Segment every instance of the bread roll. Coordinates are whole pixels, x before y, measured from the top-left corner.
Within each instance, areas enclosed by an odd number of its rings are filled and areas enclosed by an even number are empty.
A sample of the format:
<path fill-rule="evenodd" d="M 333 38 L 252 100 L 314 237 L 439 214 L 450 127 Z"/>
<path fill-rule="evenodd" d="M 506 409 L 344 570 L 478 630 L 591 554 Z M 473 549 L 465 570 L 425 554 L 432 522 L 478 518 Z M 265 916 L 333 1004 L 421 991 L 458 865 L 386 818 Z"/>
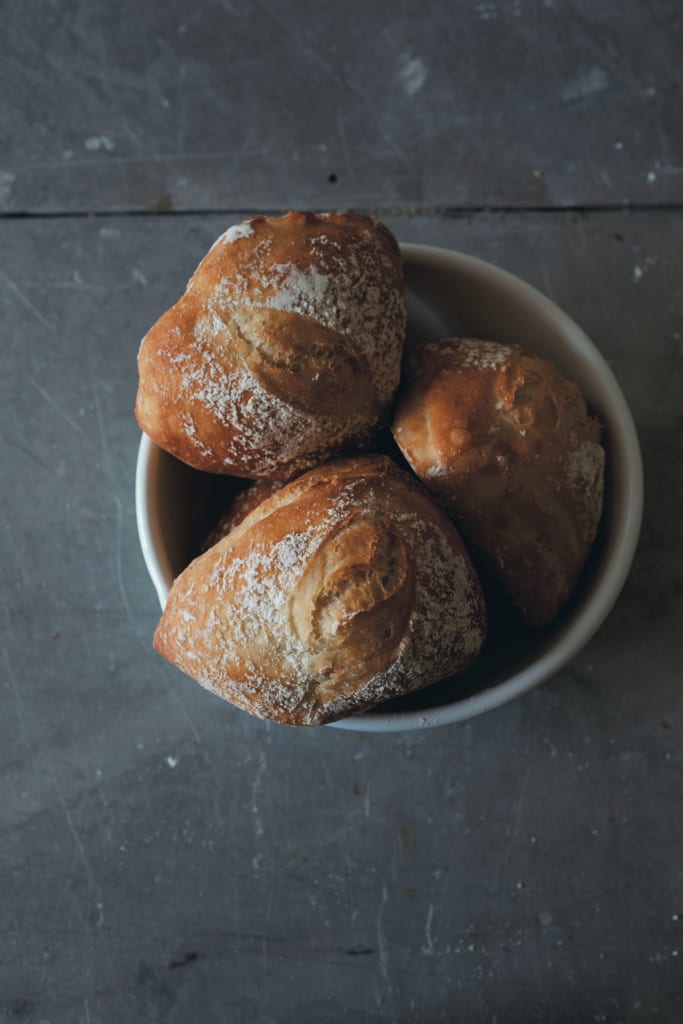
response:
<path fill-rule="evenodd" d="M 227 229 L 200 263 L 180 300 L 162 316 L 143 340 L 138 358 L 139 380 L 136 413 L 141 428 L 160 446 L 196 469 L 251 478 L 285 479 L 350 447 L 365 447 L 386 417 L 399 380 L 406 313 L 400 254 L 395 239 L 381 223 L 370 217 L 348 214 L 291 213 L 279 218 L 257 216 Z"/>
<path fill-rule="evenodd" d="M 540 626 L 553 619 L 574 588 L 596 534 L 603 501 L 604 457 L 598 421 L 590 416 L 578 387 L 563 378 L 551 363 L 516 347 L 476 340 L 450 339 L 427 345 L 417 353 L 394 418 L 393 433 L 401 451 L 419 478 L 450 512 L 466 538 L 485 555 L 494 572 L 529 624 Z"/>
<path fill-rule="evenodd" d="M 476 658 L 485 637 L 485 610 L 479 584 L 461 540 L 449 519 L 413 478 L 383 456 L 363 456 L 335 461 L 306 473 L 262 503 L 220 542 L 195 560 L 175 581 L 153 642 L 162 655 L 211 691 L 257 716 L 292 725 L 317 725 L 347 716 L 466 669 Z"/>

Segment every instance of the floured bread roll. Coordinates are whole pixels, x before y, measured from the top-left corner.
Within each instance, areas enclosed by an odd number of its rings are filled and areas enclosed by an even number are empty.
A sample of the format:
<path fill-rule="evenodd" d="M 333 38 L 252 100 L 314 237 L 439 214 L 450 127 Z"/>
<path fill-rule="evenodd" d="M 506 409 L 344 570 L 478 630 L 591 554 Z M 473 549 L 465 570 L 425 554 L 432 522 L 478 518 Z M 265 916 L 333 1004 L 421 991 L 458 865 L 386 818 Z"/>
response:
<path fill-rule="evenodd" d="M 462 671 L 476 659 L 485 637 L 485 611 L 479 583 L 457 532 L 446 515 L 411 477 L 382 455 L 341 459 L 306 473 L 263 502 L 220 542 L 195 560 L 175 582 L 153 641 L 159 653 L 213 692 L 257 716 L 293 725 L 313 725 L 333 721 Z"/>
<path fill-rule="evenodd" d="M 476 340 L 450 339 L 425 345 L 414 357 L 412 372 L 397 409 L 393 426 L 394 438 L 416 474 L 451 513 L 466 538 L 486 556 L 494 572 L 530 624 L 539 626 L 552 620 L 575 586 L 596 534 L 603 501 L 604 459 L 599 422 L 590 416 L 578 387 L 563 378 L 552 364 L 517 347 Z"/>
<path fill-rule="evenodd" d="M 374 218 L 348 214 L 291 213 L 279 218 L 257 216 L 230 228 L 219 238 L 195 271 L 182 298 L 162 316 L 143 340 L 138 359 L 139 379 L 136 413 L 141 428 L 161 447 L 197 469 L 252 478 L 285 479 L 352 446 L 365 447 L 387 415 L 399 378 L 406 317 L 401 261 L 397 243 L 388 230 Z"/>

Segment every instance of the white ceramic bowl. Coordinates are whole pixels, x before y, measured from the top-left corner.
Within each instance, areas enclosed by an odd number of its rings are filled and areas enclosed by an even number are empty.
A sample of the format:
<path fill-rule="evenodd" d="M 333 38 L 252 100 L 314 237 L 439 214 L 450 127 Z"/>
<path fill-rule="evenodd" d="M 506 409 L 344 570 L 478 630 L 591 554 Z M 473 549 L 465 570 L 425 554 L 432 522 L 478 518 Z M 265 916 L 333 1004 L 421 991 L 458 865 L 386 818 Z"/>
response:
<path fill-rule="evenodd" d="M 408 289 L 408 337 L 431 338 L 460 334 L 518 344 L 554 362 L 569 379 L 576 381 L 605 427 L 607 462 L 605 507 L 599 535 L 575 597 L 557 621 L 543 630 L 513 630 L 488 647 L 477 666 L 463 677 L 441 683 L 367 713 L 334 723 L 338 728 L 378 732 L 406 730 L 459 722 L 500 706 L 552 676 L 582 648 L 602 623 L 618 596 L 630 568 L 639 535 L 643 499 L 642 464 L 634 425 L 622 392 L 605 360 L 583 331 L 550 300 L 518 278 L 483 261 L 463 254 L 426 246 L 401 245 Z M 139 449 L 136 478 L 136 507 L 139 536 L 145 561 L 163 609 L 173 578 L 188 564 L 227 498 L 231 485 L 230 479 L 197 472 L 177 461 L 143 435 Z"/>

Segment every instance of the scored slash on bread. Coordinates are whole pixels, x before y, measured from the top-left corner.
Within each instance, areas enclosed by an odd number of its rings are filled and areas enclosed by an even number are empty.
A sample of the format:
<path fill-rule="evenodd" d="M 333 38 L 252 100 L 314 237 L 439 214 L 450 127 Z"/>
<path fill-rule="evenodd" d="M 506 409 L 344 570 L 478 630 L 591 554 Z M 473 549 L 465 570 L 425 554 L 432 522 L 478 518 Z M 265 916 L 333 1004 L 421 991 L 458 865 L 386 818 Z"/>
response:
<path fill-rule="evenodd" d="M 286 479 L 345 450 L 367 448 L 379 427 L 386 421 L 399 379 L 406 315 L 401 259 L 397 243 L 389 231 L 374 218 L 350 214 L 291 213 L 279 218 L 258 216 L 232 227 L 218 239 L 190 279 L 185 294 L 156 323 L 143 340 L 138 358 L 139 380 L 136 409 L 139 425 L 159 446 L 195 468 L 249 478 Z"/>
<path fill-rule="evenodd" d="M 479 583 L 455 526 L 415 480 L 384 456 L 370 455 L 334 461 L 308 472 L 263 501 L 223 538 L 188 566 L 174 584 L 154 638 L 156 650 L 211 691 L 258 716 L 291 725 L 318 725 L 355 713 L 463 671 L 475 661 L 485 639 L 485 608 Z"/>
<path fill-rule="evenodd" d="M 410 375 L 399 400 L 392 428 L 397 444 L 416 475 L 452 515 L 467 541 L 485 556 L 495 575 L 530 625 L 548 624 L 557 614 L 575 586 L 596 535 L 603 499 L 605 454 L 600 442 L 601 426 L 589 413 L 578 387 L 564 378 L 551 363 L 520 348 L 487 341 L 454 338 L 427 344 L 413 358 Z"/>

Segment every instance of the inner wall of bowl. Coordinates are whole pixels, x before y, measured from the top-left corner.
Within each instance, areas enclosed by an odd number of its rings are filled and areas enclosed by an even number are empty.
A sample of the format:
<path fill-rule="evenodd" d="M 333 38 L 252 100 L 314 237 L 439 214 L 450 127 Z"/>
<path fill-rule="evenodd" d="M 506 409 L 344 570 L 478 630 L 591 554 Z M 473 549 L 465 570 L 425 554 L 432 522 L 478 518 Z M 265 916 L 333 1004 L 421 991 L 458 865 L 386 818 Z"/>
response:
<path fill-rule="evenodd" d="M 193 469 L 164 451 L 159 450 L 157 501 L 163 512 L 158 522 L 159 542 L 166 555 L 171 577 L 168 582 L 168 586 L 198 554 L 205 539 L 232 499 L 244 487 L 246 482 L 233 477 L 210 474 Z"/>

